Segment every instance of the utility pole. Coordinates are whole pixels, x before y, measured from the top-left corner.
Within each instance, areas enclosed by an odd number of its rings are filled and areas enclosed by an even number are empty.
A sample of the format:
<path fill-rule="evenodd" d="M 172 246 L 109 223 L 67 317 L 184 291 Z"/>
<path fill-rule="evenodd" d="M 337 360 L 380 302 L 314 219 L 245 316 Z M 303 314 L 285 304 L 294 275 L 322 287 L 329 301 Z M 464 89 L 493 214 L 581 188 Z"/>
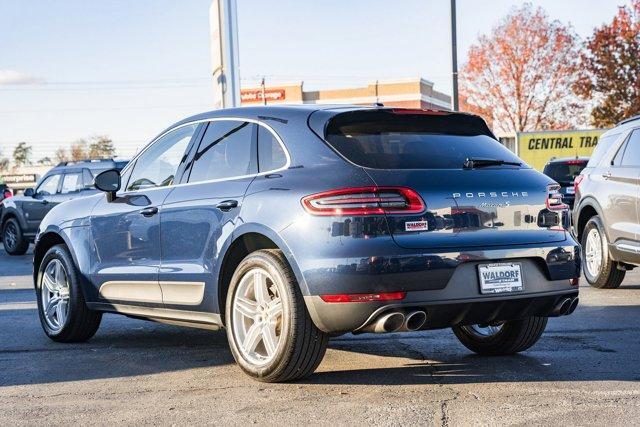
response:
<path fill-rule="evenodd" d="M 263 101 L 263 105 L 267 105 L 265 86 L 265 79 L 266 78 L 262 77 L 261 82 L 261 92 Z"/>
<path fill-rule="evenodd" d="M 452 99 L 453 111 L 459 111 L 458 88 L 458 75 L 457 52 L 457 43 L 456 8 L 456 0 L 451 0 L 450 15 L 451 13 L 451 35 L 452 57 Z"/>
<path fill-rule="evenodd" d="M 240 89 L 238 43 L 237 12 L 236 0 L 212 0 L 209 12 L 211 49 L 212 73 L 214 88 L 214 108 L 226 108 L 240 106 Z"/>

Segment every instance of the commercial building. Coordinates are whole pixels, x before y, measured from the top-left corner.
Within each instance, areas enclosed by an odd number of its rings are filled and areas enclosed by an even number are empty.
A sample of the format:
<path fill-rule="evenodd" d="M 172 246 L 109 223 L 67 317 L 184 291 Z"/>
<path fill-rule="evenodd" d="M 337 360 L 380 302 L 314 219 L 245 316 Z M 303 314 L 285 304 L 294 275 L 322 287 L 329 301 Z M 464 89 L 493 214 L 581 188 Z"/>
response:
<path fill-rule="evenodd" d="M 381 103 L 388 106 L 411 108 L 440 109 L 450 110 L 451 106 L 451 100 L 450 96 L 435 90 L 434 83 L 422 78 L 389 80 L 371 82 L 365 86 L 349 88 L 305 91 L 302 82 L 290 84 L 244 87 L 241 91 L 241 102 L 243 106 L 255 104 L 267 104 L 342 104 L 371 105 L 375 103 Z"/>

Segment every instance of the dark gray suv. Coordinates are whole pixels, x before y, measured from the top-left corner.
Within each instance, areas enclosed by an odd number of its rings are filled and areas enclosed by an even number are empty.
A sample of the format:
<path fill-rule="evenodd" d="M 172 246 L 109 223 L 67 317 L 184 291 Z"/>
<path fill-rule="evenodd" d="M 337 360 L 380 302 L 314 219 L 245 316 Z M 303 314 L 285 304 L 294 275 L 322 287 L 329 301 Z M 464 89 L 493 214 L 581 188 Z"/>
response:
<path fill-rule="evenodd" d="M 94 177 L 101 172 L 110 169 L 122 170 L 128 161 L 106 159 L 62 162 L 45 174 L 40 180 L 36 189 L 27 189 L 22 196 L 16 196 L 3 200 L 0 209 L 0 222 L 4 247 L 7 253 L 11 255 L 21 255 L 27 252 L 29 244 L 33 241 L 39 225 L 46 214 L 55 206 L 60 203 L 74 198 L 87 196 L 98 192 L 93 185 Z"/>
<path fill-rule="evenodd" d="M 591 286 L 599 288 L 617 288 L 624 278 L 626 271 L 640 265 L 640 226 L 638 216 L 640 197 L 640 115 L 620 123 L 603 135 L 585 169 L 575 180 L 575 201 L 573 213 L 574 231 L 582 244 L 584 255 L 583 269 L 585 277 Z"/>

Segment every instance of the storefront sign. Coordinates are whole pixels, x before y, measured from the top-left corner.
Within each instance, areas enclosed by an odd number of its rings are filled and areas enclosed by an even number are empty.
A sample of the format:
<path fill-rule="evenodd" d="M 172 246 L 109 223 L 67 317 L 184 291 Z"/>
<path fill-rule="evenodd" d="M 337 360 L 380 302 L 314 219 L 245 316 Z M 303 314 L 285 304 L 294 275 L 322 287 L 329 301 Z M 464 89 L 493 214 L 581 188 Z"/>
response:
<path fill-rule="evenodd" d="M 535 169 L 542 170 L 544 166 L 551 158 L 568 157 L 589 157 L 592 153 L 597 144 L 600 137 L 606 130 L 600 129 L 594 130 L 579 130 L 557 131 L 535 132 L 526 132 L 518 133 L 518 156 Z"/>
<path fill-rule="evenodd" d="M 263 93 L 262 89 L 242 89 L 241 92 L 241 101 L 243 104 L 256 103 L 263 103 Z M 267 103 L 271 101 L 282 101 L 286 99 L 285 89 L 266 89 L 264 92 L 264 96 L 266 99 Z"/>

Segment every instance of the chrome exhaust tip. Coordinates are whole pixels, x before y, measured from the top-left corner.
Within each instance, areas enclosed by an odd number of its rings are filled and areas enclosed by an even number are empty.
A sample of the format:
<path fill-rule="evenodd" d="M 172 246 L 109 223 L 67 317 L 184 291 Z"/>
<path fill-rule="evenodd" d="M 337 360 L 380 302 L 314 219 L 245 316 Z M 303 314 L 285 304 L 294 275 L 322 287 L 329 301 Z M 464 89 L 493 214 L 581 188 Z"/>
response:
<path fill-rule="evenodd" d="M 579 297 L 577 297 L 572 300 L 568 310 L 566 313 L 568 315 L 573 313 L 576 309 L 579 303 Z"/>
<path fill-rule="evenodd" d="M 405 317 L 404 314 L 398 311 L 390 312 L 385 314 L 380 317 L 374 322 L 362 329 L 362 332 L 383 333 L 394 332 L 400 329 L 403 325 L 405 321 Z"/>
<path fill-rule="evenodd" d="M 557 304 L 552 313 L 553 315 L 557 316 L 561 316 L 567 314 L 571 306 L 571 299 L 569 298 L 564 298 Z"/>
<path fill-rule="evenodd" d="M 403 326 L 403 330 L 411 331 L 415 331 L 420 329 L 425 323 L 427 318 L 425 311 L 412 311 L 407 314 Z"/>

